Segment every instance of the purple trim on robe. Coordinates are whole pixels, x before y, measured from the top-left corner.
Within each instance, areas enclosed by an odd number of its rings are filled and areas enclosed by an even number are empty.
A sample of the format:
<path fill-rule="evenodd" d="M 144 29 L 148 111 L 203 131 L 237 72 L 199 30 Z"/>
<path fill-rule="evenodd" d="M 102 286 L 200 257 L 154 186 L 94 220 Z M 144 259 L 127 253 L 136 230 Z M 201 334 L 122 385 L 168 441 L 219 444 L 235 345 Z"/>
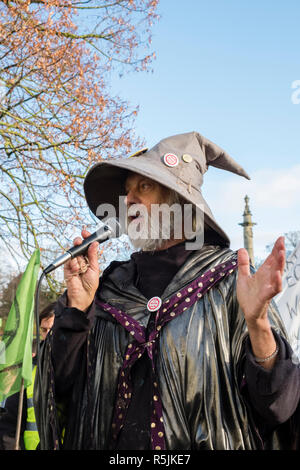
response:
<path fill-rule="evenodd" d="M 152 411 L 150 423 L 151 429 L 151 444 L 152 450 L 165 450 L 166 448 L 161 399 L 156 379 L 155 358 L 157 351 L 157 339 L 163 326 L 167 323 L 181 314 L 190 307 L 210 289 L 223 279 L 222 278 L 232 273 L 237 267 L 237 259 L 235 257 L 207 271 L 188 285 L 179 291 L 169 299 L 164 302 L 156 313 L 154 327 L 150 332 L 147 339 L 147 330 L 138 322 L 124 312 L 106 303 L 96 299 L 96 303 L 106 312 L 110 313 L 130 334 L 135 339 L 128 346 L 125 354 L 125 358 L 120 372 L 117 390 L 117 396 L 112 423 L 112 438 L 111 447 L 113 448 L 116 443 L 120 431 L 123 427 L 132 394 L 132 387 L 130 375 L 131 367 L 142 355 L 146 351 L 151 361 L 152 369 L 152 400 L 151 409 Z"/>

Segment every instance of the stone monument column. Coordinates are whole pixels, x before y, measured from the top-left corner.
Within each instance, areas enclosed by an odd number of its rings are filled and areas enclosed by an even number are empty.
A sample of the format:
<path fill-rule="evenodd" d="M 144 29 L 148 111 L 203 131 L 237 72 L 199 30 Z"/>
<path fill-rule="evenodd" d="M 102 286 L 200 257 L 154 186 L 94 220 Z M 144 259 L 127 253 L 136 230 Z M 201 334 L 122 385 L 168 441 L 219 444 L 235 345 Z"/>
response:
<path fill-rule="evenodd" d="M 253 232 L 252 227 L 257 224 L 253 222 L 252 221 L 252 215 L 249 206 L 249 198 L 246 194 L 244 201 L 245 199 L 245 209 L 243 215 L 243 223 L 238 224 L 243 227 L 244 243 L 244 247 L 248 252 L 250 260 L 251 263 L 253 267 L 255 267 L 254 260 L 253 237 Z"/>

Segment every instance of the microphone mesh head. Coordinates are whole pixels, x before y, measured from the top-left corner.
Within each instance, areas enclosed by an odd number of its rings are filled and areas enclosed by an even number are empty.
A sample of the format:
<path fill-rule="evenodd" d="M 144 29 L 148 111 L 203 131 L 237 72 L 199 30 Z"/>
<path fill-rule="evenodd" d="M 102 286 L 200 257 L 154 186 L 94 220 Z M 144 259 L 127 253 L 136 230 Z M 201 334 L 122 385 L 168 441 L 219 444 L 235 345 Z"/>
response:
<path fill-rule="evenodd" d="M 121 226 L 118 219 L 116 218 L 111 217 L 102 221 L 103 225 L 101 224 L 100 228 L 102 231 L 104 226 L 108 226 L 111 232 L 109 238 L 119 238 L 122 233 Z"/>

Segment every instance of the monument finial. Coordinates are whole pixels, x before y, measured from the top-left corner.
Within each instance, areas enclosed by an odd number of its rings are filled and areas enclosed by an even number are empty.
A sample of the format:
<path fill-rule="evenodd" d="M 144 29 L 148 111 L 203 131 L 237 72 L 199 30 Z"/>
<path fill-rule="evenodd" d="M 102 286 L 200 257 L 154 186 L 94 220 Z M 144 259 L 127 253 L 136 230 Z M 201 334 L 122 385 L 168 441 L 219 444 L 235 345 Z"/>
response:
<path fill-rule="evenodd" d="M 253 232 L 252 227 L 257 224 L 252 221 L 252 216 L 249 205 L 249 198 L 247 194 L 244 199 L 245 201 L 245 207 L 243 215 L 243 223 L 238 224 L 243 227 L 244 241 L 244 246 L 247 250 L 249 255 L 250 261 L 253 267 L 255 266 L 254 261 L 253 238 Z"/>

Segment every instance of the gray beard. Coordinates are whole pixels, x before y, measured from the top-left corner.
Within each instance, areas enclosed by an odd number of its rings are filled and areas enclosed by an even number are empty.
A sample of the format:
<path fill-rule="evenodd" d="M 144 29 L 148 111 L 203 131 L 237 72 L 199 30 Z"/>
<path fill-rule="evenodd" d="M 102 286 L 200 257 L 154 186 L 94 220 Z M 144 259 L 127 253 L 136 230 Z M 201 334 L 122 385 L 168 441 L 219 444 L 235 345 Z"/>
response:
<path fill-rule="evenodd" d="M 147 251 L 155 251 L 163 248 L 166 242 L 174 239 L 174 221 L 172 217 L 168 224 L 164 223 L 161 219 L 158 221 L 151 219 L 151 215 L 147 214 L 147 218 L 146 223 L 142 220 L 140 237 L 134 239 L 129 237 L 131 242 L 133 246 L 136 250 Z M 174 191 L 170 190 L 169 194 L 166 200 L 162 201 L 170 206 L 174 204 L 180 204 L 181 202 L 179 195 Z"/>
<path fill-rule="evenodd" d="M 127 233 L 133 246 L 136 250 L 147 251 L 154 251 L 163 249 L 167 242 L 178 240 L 178 243 L 185 239 L 188 240 L 195 238 L 197 234 L 197 248 L 188 248 L 191 249 L 198 249 L 203 246 L 204 223 L 203 214 L 199 213 L 199 209 L 197 209 L 189 203 L 186 207 L 186 202 L 175 191 L 170 190 L 167 199 L 159 204 L 167 205 L 167 213 L 162 214 L 158 217 L 154 215 L 153 217 L 146 211 L 140 221 L 137 220 L 133 230 L 130 237 L 130 229 Z M 181 216 L 170 215 L 174 208 L 173 203 L 181 212 Z M 182 218 L 183 212 L 186 219 Z M 132 223 L 128 219 L 128 224 Z M 187 207 L 187 212 L 184 211 Z"/>
<path fill-rule="evenodd" d="M 173 230 L 172 223 L 165 227 L 165 224 L 159 223 L 158 224 L 151 220 L 151 216 L 148 216 L 148 223 L 144 229 L 142 228 L 140 237 L 134 239 L 130 238 L 131 243 L 136 250 L 147 251 L 155 251 L 161 249 L 167 241 L 173 239 Z"/>

